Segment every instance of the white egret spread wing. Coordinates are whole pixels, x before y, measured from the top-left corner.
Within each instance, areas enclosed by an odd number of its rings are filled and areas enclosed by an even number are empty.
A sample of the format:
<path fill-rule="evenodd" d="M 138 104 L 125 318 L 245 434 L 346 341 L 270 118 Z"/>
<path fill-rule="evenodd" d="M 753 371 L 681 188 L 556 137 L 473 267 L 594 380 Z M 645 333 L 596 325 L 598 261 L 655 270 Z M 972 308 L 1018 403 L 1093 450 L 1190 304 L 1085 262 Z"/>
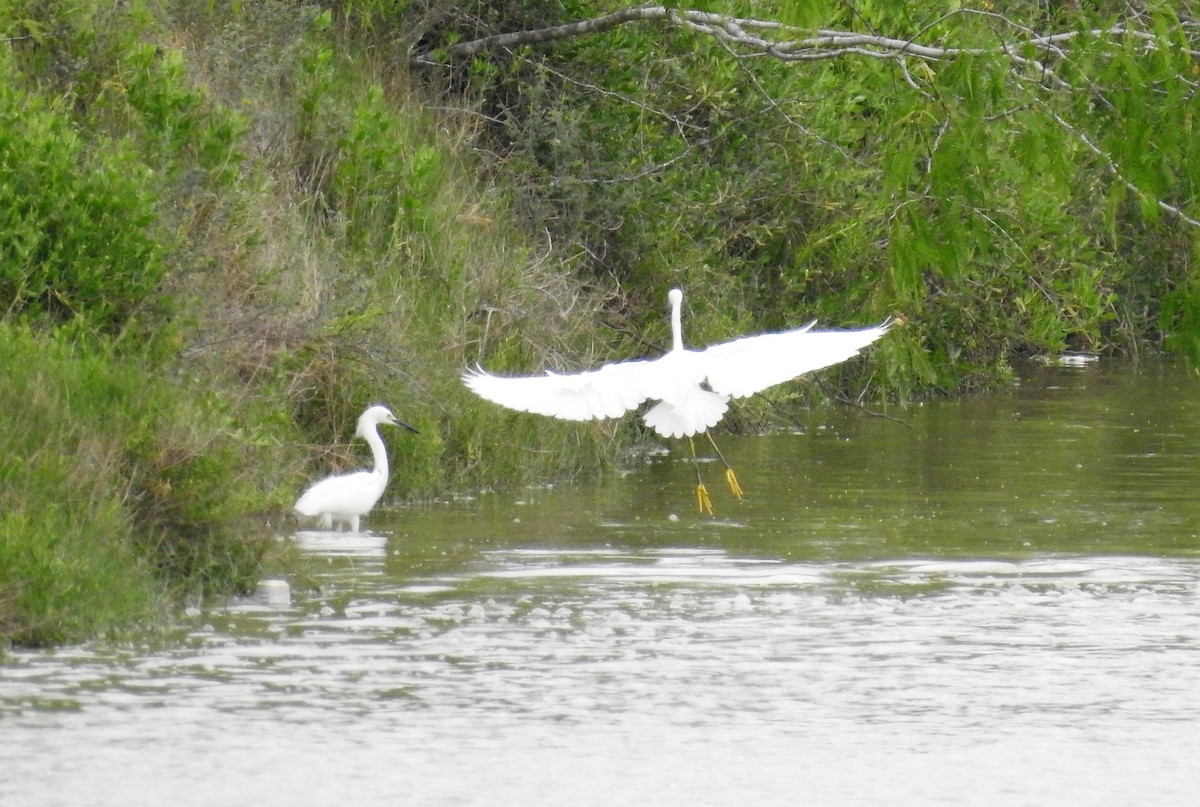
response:
<path fill-rule="evenodd" d="M 704 372 L 711 390 L 730 397 L 745 397 L 808 372 L 847 360 L 886 333 L 891 324 L 890 320 L 877 326 L 856 330 L 834 331 L 812 331 L 813 323 L 795 330 L 751 336 L 712 346 L 699 353 Z"/>
<path fill-rule="evenodd" d="M 689 438 L 714 427 L 725 415 L 730 397 L 745 397 L 798 376 L 849 359 L 888 332 L 891 320 L 870 328 L 839 331 L 812 331 L 813 324 L 794 330 L 742 338 L 700 350 L 684 349 L 681 324 L 682 290 L 672 288 L 668 295 L 671 311 L 672 349 L 660 358 L 611 363 L 596 370 L 564 375 L 548 372 L 543 375 L 520 377 L 497 377 L 477 368 L 463 373 L 462 381 L 478 396 L 515 410 L 570 420 L 583 420 L 619 417 L 650 399 L 658 402 L 644 413 L 643 422 L 665 437 L 688 437 L 695 464 L 695 449 Z M 696 463 L 698 505 L 701 511 L 712 515 L 712 504 Z M 726 478 L 735 497 L 744 495 L 731 467 L 726 463 Z"/>
<path fill-rule="evenodd" d="M 463 382 L 480 397 L 515 410 L 570 420 L 584 420 L 619 417 L 651 397 L 658 380 L 655 365 L 658 360 L 640 360 L 608 364 L 596 370 L 572 374 L 557 374 L 549 372 L 543 375 L 522 377 L 505 377 L 492 375 L 480 369 L 469 370 L 463 374 Z"/>

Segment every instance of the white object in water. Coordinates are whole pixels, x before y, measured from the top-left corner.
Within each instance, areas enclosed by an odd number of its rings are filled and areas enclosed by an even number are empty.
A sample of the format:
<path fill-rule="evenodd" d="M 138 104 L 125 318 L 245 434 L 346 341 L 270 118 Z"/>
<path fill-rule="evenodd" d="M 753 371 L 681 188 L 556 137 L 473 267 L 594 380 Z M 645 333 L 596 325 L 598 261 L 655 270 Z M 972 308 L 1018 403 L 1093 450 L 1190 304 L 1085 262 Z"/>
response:
<path fill-rule="evenodd" d="M 377 429 L 380 423 L 400 426 L 418 434 L 414 427 L 397 419 L 385 406 L 376 405 L 368 408 L 357 420 L 356 435 L 365 439 L 372 451 L 374 467 L 369 470 L 327 477 L 311 486 L 295 504 L 295 510 L 303 516 L 320 517 L 322 529 L 332 529 L 334 520 L 348 524 L 351 532 L 359 533 L 360 517 L 370 511 L 381 496 L 387 484 L 389 471 L 386 449 Z"/>
<path fill-rule="evenodd" d="M 290 605 L 290 586 L 285 580 L 277 579 L 265 579 L 259 581 L 257 585 L 256 599 L 265 605 L 276 607 L 286 607 Z"/>

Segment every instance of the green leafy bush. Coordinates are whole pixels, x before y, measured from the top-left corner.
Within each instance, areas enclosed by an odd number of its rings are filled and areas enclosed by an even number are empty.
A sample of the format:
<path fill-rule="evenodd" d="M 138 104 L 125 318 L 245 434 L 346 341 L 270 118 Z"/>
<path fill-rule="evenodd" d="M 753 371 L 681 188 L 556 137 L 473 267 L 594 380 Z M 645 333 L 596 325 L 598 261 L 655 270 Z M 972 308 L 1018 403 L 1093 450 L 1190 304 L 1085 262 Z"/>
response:
<path fill-rule="evenodd" d="M 80 136 L 68 112 L 59 105 L 22 91 L 13 76 L 11 61 L 0 54 L 0 256 L 0 300 L 8 314 L 57 323 L 78 319 L 99 331 L 115 334 L 133 317 L 154 305 L 154 294 L 165 273 L 164 248 L 155 231 L 156 207 L 148 171 L 133 153 L 119 145 L 97 149 Z"/>
<path fill-rule="evenodd" d="M 866 363 L 834 370 L 844 384 L 889 383 L 875 391 L 904 398 L 994 386 L 1008 378 L 1010 357 L 1073 348 L 1129 352 L 1159 341 L 1160 311 L 1176 332 L 1194 328 L 1178 303 L 1194 283 L 1195 201 L 1200 172 L 1200 129 L 1195 126 L 1194 31 L 1178 4 L 1154 1 L 1133 9 L 1015 6 L 984 10 L 933 3 L 799 4 L 784 2 L 732 2 L 712 11 L 797 26 L 752 28 L 763 36 L 799 40 L 830 29 L 949 49 L 939 59 L 863 58 L 871 44 L 792 63 L 671 23 L 634 23 L 586 36 L 484 51 L 438 68 L 452 87 L 468 86 L 488 116 L 483 145 L 506 158 L 499 165 L 520 192 L 518 211 L 553 233 L 556 243 L 586 250 L 579 274 L 597 283 L 617 283 L 648 317 L 659 317 L 656 301 L 668 286 L 682 283 L 700 301 L 711 338 L 818 317 L 829 323 L 853 323 L 895 312 L 908 320 Z M 621 5 L 601 0 L 568 4 L 468 3 L 471 13 L 445 18 L 433 39 L 443 43 L 604 14 Z M 1028 42 L 1030 33 L 1064 33 L 1061 52 L 999 45 Z"/>

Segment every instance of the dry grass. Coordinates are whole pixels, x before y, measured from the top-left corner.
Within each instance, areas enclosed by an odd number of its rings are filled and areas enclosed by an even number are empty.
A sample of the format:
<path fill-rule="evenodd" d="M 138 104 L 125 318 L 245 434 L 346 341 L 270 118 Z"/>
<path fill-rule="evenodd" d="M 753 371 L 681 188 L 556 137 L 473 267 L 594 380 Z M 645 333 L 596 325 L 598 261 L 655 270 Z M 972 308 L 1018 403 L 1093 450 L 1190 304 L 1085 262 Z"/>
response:
<path fill-rule="evenodd" d="M 321 447 L 351 434 L 354 419 L 369 402 L 385 401 L 422 430 L 422 439 L 396 445 L 406 469 L 397 484 L 403 495 L 426 496 L 466 485 L 495 485 L 603 466 L 613 431 L 518 421 L 469 395 L 457 377 L 469 363 L 516 371 L 577 368 L 629 348 L 619 330 L 597 330 L 598 312 L 614 304 L 612 289 L 582 286 L 575 271 L 579 258 L 544 240 L 534 240 L 514 226 L 505 194 L 487 183 L 469 151 L 481 119 L 469 109 L 430 108 L 410 85 L 403 68 L 309 30 L 301 12 L 278 3 L 249 7 L 235 20 L 182 16 L 171 39 L 185 49 L 194 79 L 209 88 L 213 101 L 238 108 L 248 117 L 243 170 L 236 191 L 193 233 L 190 259 L 172 279 L 172 294 L 185 302 L 189 321 L 184 356 L 219 385 L 238 389 L 297 424 L 309 442 L 300 474 L 328 466 Z M 316 54 L 329 47 L 331 60 L 315 68 Z M 353 445 L 339 452 L 346 463 L 357 456 Z M 506 435 L 495 430 L 497 420 L 509 423 Z"/>

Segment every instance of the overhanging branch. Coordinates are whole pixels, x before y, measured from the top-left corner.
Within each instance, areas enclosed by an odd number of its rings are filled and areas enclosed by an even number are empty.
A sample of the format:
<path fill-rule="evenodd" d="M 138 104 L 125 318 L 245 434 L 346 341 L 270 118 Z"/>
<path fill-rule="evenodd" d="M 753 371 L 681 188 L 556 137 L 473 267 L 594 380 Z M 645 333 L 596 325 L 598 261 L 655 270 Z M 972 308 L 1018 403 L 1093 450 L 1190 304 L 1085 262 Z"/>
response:
<path fill-rule="evenodd" d="M 629 22 L 669 19 L 674 12 L 665 8 L 652 6 L 625 9 L 592 19 L 538 29 L 519 31 L 489 36 L 465 42 L 456 43 L 433 50 L 411 55 L 411 62 L 419 64 L 438 65 L 455 58 L 469 57 L 488 50 L 549 42 L 608 30 Z M 435 58 L 434 53 L 443 58 Z"/>
<path fill-rule="evenodd" d="M 1065 91 L 1077 90 L 1051 66 L 1069 58 L 1072 45 L 1078 41 L 1098 38 L 1123 39 L 1148 52 L 1163 47 L 1163 40 L 1153 32 L 1136 26 L 1136 19 L 1109 27 L 1044 34 L 1017 25 L 998 12 L 967 9 L 956 10 L 930 24 L 916 36 L 924 36 L 954 15 L 971 15 L 990 18 L 1012 31 L 1013 40 L 1001 39 L 989 47 L 953 47 L 867 33 L 826 29 L 808 30 L 773 21 L 691 10 L 649 5 L 619 10 L 599 17 L 551 27 L 493 35 L 410 54 L 411 63 L 437 67 L 490 50 L 540 44 L 606 31 L 631 22 L 659 23 L 716 38 L 737 58 L 768 57 L 787 62 L 813 61 L 853 56 L 896 60 L 909 83 L 920 90 L 908 68 L 909 60 L 935 63 L 965 56 L 999 56 L 1008 60 L 1017 79 L 1036 82 L 1048 90 Z M 1102 160 L 1114 178 L 1139 195 L 1143 193 L 1127 178 L 1116 161 L 1081 131 L 1047 108 L 1052 119 Z M 1176 46 L 1193 59 L 1200 59 L 1200 24 L 1187 20 L 1181 23 L 1184 40 Z M 1200 222 L 1179 207 L 1155 199 L 1158 208 L 1192 227 L 1200 227 Z M 1194 87 L 1194 83 L 1180 75 L 1178 79 Z"/>
<path fill-rule="evenodd" d="M 438 65 L 493 49 L 545 43 L 604 31 L 632 22 L 656 22 L 690 30 L 715 38 L 738 50 L 743 55 L 769 56 L 784 61 L 812 61 L 851 55 L 890 59 L 913 58 L 936 61 L 967 55 L 1004 55 L 1017 64 L 1029 64 L 1044 72 L 1044 66 L 1019 52 L 1028 48 L 1060 59 L 1071 42 L 1084 37 L 1123 37 L 1138 40 L 1148 50 L 1159 46 L 1153 33 L 1129 26 L 1117 25 L 1102 29 L 1077 30 L 1041 35 L 1019 29 L 1000 14 L 964 9 L 951 14 L 987 16 L 1004 22 L 1020 34 L 1017 40 L 987 48 L 964 48 L 922 44 L 912 39 L 902 39 L 874 34 L 828 29 L 809 31 L 775 21 L 735 17 L 730 15 L 660 6 L 641 6 L 616 11 L 599 17 L 561 25 L 494 35 L 411 54 L 409 59 L 415 64 Z M 1186 48 L 1186 53 L 1200 58 L 1200 49 Z"/>

